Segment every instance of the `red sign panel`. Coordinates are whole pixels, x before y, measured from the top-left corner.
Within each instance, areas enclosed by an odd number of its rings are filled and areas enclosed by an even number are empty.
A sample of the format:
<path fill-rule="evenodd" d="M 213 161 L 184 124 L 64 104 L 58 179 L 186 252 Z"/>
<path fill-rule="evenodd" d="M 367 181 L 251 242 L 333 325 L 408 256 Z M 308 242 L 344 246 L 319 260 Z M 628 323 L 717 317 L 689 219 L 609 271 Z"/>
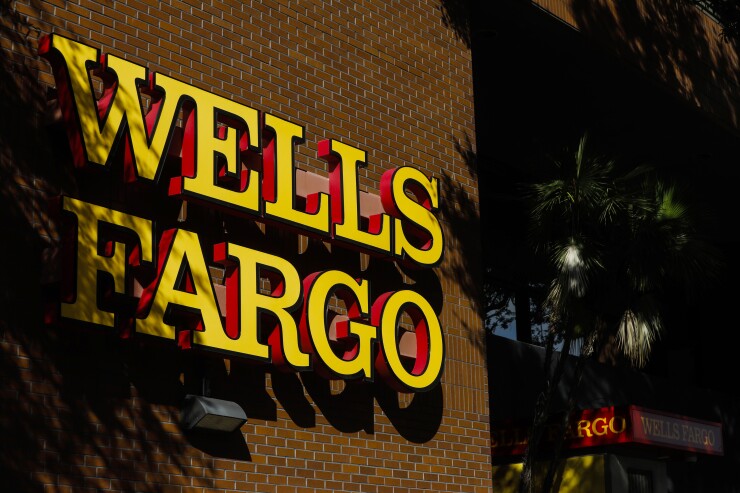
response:
<path fill-rule="evenodd" d="M 591 447 L 610 444 L 628 442 L 630 437 L 629 428 L 629 413 L 625 409 L 613 407 L 581 411 L 570 420 L 568 428 L 565 432 L 565 447 L 571 448 Z M 529 435 L 529 428 L 523 426 L 494 428 L 492 432 L 492 449 L 493 455 L 500 456 L 523 455 L 526 449 Z M 545 443 L 554 443 L 559 432 L 559 426 L 555 423 L 547 425 L 544 438 Z"/>

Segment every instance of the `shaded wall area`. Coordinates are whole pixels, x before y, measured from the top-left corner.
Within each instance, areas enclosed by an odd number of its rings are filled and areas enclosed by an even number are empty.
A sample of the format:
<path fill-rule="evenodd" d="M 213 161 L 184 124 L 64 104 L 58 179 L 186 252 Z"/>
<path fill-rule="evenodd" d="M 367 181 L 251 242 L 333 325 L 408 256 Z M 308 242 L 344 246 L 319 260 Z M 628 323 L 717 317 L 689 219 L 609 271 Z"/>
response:
<path fill-rule="evenodd" d="M 200 452 L 171 461 L 165 457 L 184 452 L 188 443 L 172 434 L 179 418 L 175 404 L 183 395 L 178 359 L 171 351 L 161 355 L 141 353 L 134 347 L 116 348 L 120 342 L 103 333 L 76 332 L 62 333 L 44 324 L 44 299 L 49 281 L 55 277 L 54 259 L 59 236 L 49 211 L 47 199 L 60 193 L 75 193 L 78 187 L 66 157 L 69 153 L 64 134 L 48 124 L 48 94 L 38 74 L 44 63 L 36 57 L 35 48 L 40 26 L 27 20 L 30 12 L 44 17 L 52 9 L 48 6 L 23 6 L 15 11 L 15 2 L 3 2 L 0 19 L 3 55 L 0 67 L 0 166 L 2 175 L 0 221 L 5 232 L 0 243 L 0 266 L 2 285 L 0 292 L 0 372 L 3 376 L 0 391 L 0 472 L 6 491 L 47 491 L 52 484 L 56 491 L 98 491 L 109 488 L 124 491 L 163 491 L 163 477 L 173 484 L 192 486 L 212 486 L 224 476 L 214 472 L 214 463 Z M 190 475 L 194 470 L 202 473 L 203 482 L 191 483 Z M 142 458 L 149 466 L 140 467 Z"/>
<path fill-rule="evenodd" d="M 542 268 L 531 261 L 534 255 L 529 242 L 525 195 L 527 185 L 544 180 L 552 166 L 550 161 L 587 131 L 597 150 L 615 158 L 624 169 L 643 163 L 654 167 L 663 178 L 676 184 L 696 212 L 698 233 L 719 252 L 724 266 L 718 280 L 710 288 L 694 294 L 689 303 L 677 303 L 680 292 L 667 296 L 667 332 L 656 348 L 648 371 L 663 375 L 678 373 L 692 383 L 709 388 L 740 389 L 737 383 L 720 378 L 736 371 L 732 347 L 721 342 L 726 340 L 725 329 L 736 318 L 730 307 L 737 293 L 735 280 L 740 266 L 735 256 L 740 240 L 734 220 L 740 209 L 735 198 L 739 175 L 736 161 L 740 155 L 740 138 L 723 124 L 674 95 L 648 76 L 542 10 L 517 2 L 507 2 L 498 13 L 483 9 L 473 18 L 482 19 L 474 51 L 476 80 L 479 176 L 487 192 L 482 196 L 481 213 L 484 226 L 484 256 L 496 282 L 513 292 L 521 283 L 531 282 Z"/>

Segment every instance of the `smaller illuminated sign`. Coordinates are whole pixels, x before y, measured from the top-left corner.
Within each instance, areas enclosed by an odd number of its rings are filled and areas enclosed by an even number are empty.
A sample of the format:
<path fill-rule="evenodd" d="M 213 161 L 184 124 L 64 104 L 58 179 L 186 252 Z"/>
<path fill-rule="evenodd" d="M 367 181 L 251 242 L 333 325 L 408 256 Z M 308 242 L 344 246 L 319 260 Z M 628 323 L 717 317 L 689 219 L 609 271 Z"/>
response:
<path fill-rule="evenodd" d="M 570 448 L 579 448 L 626 442 L 629 441 L 629 415 L 625 410 L 613 407 L 580 411 L 570 420 L 568 428 L 565 433 L 565 447 Z M 526 426 L 516 426 L 512 427 L 493 427 L 492 432 L 492 449 L 493 455 L 502 456 L 523 455 L 526 450 L 530 429 Z M 547 424 L 544 438 L 546 443 L 554 443 L 560 430 L 558 424 Z"/>
<path fill-rule="evenodd" d="M 565 447 L 570 449 L 627 443 L 638 443 L 716 455 L 723 455 L 722 428 L 720 423 L 710 422 L 632 406 L 626 408 L 612 407 L 580 411 L 570 420 L 568 428 L 565 432 Z M 508 456 L 523 455 L 526 451 L 530 429 L 526 426 L 492 427 L 492 452 L 494 456 Z M 544 437 L 546 443 L 553 444 L 560 430 L 556 424 L 548 424 Z"/>
<path fill-rule="evenodd" d="M 720 423 L 710 422 L 637 407 L 630 407 L 630 415 L 633 426 L 633 441 L 646 444 L 662 446 L 713 455 L 723 455 L 723 445 L 722 428 Z"/>

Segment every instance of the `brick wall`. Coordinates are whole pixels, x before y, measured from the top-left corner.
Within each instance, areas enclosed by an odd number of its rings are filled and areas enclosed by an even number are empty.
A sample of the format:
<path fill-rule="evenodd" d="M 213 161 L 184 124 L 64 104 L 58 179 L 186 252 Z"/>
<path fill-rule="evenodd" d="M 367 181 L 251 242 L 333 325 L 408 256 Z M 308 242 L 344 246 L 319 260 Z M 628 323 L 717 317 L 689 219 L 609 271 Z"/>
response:
<path fill-rule="evenodd" d="M 490 491 L 490 471 L 487 384 L 478 294 L 478 193 L 473 161 L 474 132 L 470 50 L 445 23 L 438 2 L 252 2 L 34 1 L 2 2 L 0 97 L 0 197 L 4 232 L 0 247 L 0 376 L 0 476 L 11 491 L 110 491 L 145 492 L 262 491 Z M 445 370 L 440 387 L 418 395 L 397 394 L 383 384 L 330 382 L 312 373 L 286 374 L 240 360 L 134 339 L 124 340 L 102 328 L 44 325 L 43 301 L 54 297 L 59 225 L 48 212 L 47 198 L 63 193 L 74 196 L 112 196 L 125 205 L 128 194 L 115 172 L 92 174 L 72 169 L 66 137 L 55 116 L 54 79 L 47 63 L 35 55 L 39 35 L 60 34 L 306 127 L 306 140 L 297 153 L 298 167 L 326 176 L 326 163 L 315 156 L 318 140 L 333 138 L 368 151 L 368 167 L 361 171 L 361 189 L 376 194 L 382 171 L 407 164 L 439 178 L 447 254 L 436 270 L 398 270 L 392 264 L 314 242 L 308 249 L 298 235 L 255 226 L 254 221 L 229 219 L 229 227 L 258 236 L 260 245 L 274 245 L 304 272 L 317 268 L 342 268 L 379 284 L 404 285 L 422 291 L 439 311 L 446 342 Z M 178 426 L 181 398 L 199 384 L 193 369 L 209 374 L 212 396 L 238 401 L 250 417 L 240 433 L 224 436 L 184 434 Z M 213 218 L 195 208 L 187 219 L 203 226 Z M 183 212 L 169 201 L 158 213 L 174 217 Z"/>

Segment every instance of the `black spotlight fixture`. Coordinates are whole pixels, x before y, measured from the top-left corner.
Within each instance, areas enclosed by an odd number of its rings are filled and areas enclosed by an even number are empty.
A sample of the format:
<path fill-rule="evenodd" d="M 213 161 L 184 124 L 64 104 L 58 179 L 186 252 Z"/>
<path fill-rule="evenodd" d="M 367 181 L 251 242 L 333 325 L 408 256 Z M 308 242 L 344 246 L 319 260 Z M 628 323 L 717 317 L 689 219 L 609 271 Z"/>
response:
<path fill-rule="evenodd" d="M 218 399 L 196 395 L 188 394 L 185 398 L 181 416 L 182 427 L 186 430 L 195 430 L 195 429 L 227 432 L 231 432 L 240 428 L 243 424 L 247 422 L 247 417 L 243 409 L 235 402 Z"/>

